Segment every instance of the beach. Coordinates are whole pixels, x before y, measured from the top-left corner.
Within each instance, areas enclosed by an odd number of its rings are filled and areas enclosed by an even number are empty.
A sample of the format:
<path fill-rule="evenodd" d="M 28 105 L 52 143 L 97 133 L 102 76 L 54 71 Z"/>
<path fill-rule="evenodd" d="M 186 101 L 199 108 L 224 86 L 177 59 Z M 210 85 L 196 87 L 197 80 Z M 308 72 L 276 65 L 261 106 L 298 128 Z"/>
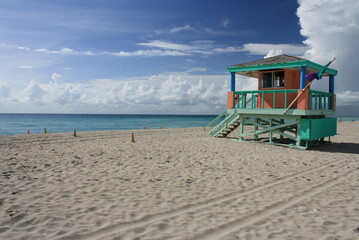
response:
<path fill-rule="evenodd" d="M 359 239 L 359 122 L 340 122 L 338 126 L 338 135 L 331 138 L 332 143 L 326 143 L 306 151 L 258 143 L 232 141 L 233 135 L 228 138 L 212 138 L 207 135 L 208 128 L 152 129 L 94 132 L 79 132 L 75 138 L 72 133 L 61 133 L 0 136 L 0 239 L 111 239 L 115 240 L 136 239 L 210 239 L 316 239 L 332 240 L 337 239 Z M 132 132 L 135 142 L 131 142 Z"/>

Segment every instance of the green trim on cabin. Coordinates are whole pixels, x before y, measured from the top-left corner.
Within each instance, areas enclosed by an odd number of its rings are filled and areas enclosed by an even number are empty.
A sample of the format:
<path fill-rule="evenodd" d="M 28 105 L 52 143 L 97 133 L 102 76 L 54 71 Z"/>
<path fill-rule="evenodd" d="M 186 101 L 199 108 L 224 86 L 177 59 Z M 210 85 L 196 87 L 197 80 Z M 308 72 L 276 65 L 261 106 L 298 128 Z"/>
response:
<path fill-rule="evenodd" d="M 306 66 L 306 67 L 315 69 L 319 71 L 323 68 L 323 66 L 315 63 L 308 60 L 298 60 L 300 61 L 295 61 L 279 63 L 269 64 L 252 65 L 248 66 L 240 66 L 242 67 L 235 66 L 229 67 L 226 69 L 230 72 L 237 72 L 252 71 L 267 70 L 285 68 L 289 68 Z M 329 68 L 327 68 L 325 72 L 331 75 L 335 76 L 337 75 L 337 71 L 333 69 Z"/>
<path fill-rule="evenodd" d="M 310 68 L 313 68 L 320 71 L 324 66 L 321 65 L 310 61 L 309 60 L 305 60 L 307 61 L 307 65 L 306 66 Z M 331 75 L 336 76 L 337 74 L 337 70 L 331 69 L 332 68 L 327 68 L 325 71 L 325 73 L 327 73 Z"/>

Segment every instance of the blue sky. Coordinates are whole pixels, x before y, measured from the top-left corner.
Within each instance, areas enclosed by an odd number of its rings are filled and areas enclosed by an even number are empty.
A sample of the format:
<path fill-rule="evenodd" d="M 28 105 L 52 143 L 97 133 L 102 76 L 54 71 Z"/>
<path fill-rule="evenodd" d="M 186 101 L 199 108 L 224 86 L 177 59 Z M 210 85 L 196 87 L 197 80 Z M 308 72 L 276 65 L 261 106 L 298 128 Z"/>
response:
<path fill-rule="evenodd" d="M 321 0 L 286 1 L 280 0 L 251 0 L 237 1 L 233 0 L 181 1 L 157 0 L 70 0 L 55 1 L 35 0 L 31 1 L 19 0 L 2 0 L 0 4 L 0 82 L 0 112 L 109 113 L 140 113 L 215 114 L 224 110 L 225 106 L 229 75 L 225 70 L 228 66 L 281 53 L 297 56 L 304 56 L 325 65 L 336 53 L 332 51 L 348 44 L 343 36 L 338 41 L 343 44 L 333 48 L 329 43 L 326 50 L 321 43 L 325 38 L 328 14 L 340 14 L 345 8 L 333 9 L 331 1 Z M 344 6 L 349 5 L 353 8 L 349 13 L 348 19 L 352 21 L 352 29 L 341 29 L 342 25 L 348 27 L 346 22 L 340 19 L 330 19 L 331 23 L 329 34 L 348 32 L 349 37 L 358 33 L 355 0 L 341 0 Z M 353 82 L 349 81 L 338 88 L 338 99 L 345 108 L 357 104 L 359 99 L 358 88 L 351 88 Z M 254 82 L 248 79 L 240 79 L 239 89 L 256 89 Z M 313 29 L 316 25 L 322 29 L 322 37 Z M 357 50 L 346 55 L 350 59 L 356 57 Z M 338 67 L 348 65 L 339 61 Z"/>

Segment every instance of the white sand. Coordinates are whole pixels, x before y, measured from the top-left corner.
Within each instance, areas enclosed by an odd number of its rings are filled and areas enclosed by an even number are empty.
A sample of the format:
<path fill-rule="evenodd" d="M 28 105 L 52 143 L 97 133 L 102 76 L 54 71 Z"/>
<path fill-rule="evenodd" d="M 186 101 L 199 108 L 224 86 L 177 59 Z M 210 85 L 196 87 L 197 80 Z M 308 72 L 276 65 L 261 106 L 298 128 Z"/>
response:
<path fill-rule="evenodd" d="M 304 151 L 264 144 L 236 142 L 226 139 L 210 138 L 202 128 L 99 132 L 81 133 L 75 138 L 71 133 L 61 134 L 0 136 L 0 239 L 204 239 L 346 239 L 359 239 L 359 131 L 359 122 L 339 123 L 339 135 L 332 138 L 334 144 L 327 144 Z M 136 143 L 130 143 L 132 131 L 135 134 Z"/>

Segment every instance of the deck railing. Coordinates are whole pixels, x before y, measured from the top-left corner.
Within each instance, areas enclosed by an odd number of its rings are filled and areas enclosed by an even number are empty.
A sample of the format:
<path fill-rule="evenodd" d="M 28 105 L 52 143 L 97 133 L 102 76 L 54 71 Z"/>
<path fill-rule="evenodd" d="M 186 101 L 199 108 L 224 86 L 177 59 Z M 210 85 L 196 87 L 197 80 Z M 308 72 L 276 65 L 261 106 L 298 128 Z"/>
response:
<path fill-rule="evenodd" d="M 238 98 L 236 105 L 235 103 L 235 108 L 246 109 L 265 108 L 265 102 L 266 96 L 270 96 L 272 100 L 271 101 L 271 108 L 278 109 L 285 109 L 291 102 L 291 98 L 289 98 L 289 94 L 297 94 L 298 90 L 294 89 L 287 89 L 283 90 L 268 90 L 246 91 L 238 91 L 234 92 L 235 99 L 236 98 Z M 283 101 L 282 106 L 279 106 L 278 102 L 278 97 L 279 95 L 283 95 Z"/>
<path fill-rule="evenodd" d="M 234 108 L 243 109 L 256 109 L 261 108 L 282 109 L 286 109 L 291 103 L 298 94 L 298 89 L 285 89 L 281 90 L 267 90 L 245 91 L 234 91 Z M 334 94 L 313 90 L 309 90 L 309 110 L 317 110 L 321 109 L 326 110 L 334 110 L 335 101 L 334 98 Z M 292 106 L 295 108 L 296 105 Z"/>
<path fill-rule="evenodd" d="M 335 101 L 334 96 L 335 95 L 331 93 L 314 90 L 310 90 L 309 92 L 310 94 L 309 109 L 312 110 L 317 110 L 321 109 L 328 110 L 333 110 L 334 108 Z"/>

